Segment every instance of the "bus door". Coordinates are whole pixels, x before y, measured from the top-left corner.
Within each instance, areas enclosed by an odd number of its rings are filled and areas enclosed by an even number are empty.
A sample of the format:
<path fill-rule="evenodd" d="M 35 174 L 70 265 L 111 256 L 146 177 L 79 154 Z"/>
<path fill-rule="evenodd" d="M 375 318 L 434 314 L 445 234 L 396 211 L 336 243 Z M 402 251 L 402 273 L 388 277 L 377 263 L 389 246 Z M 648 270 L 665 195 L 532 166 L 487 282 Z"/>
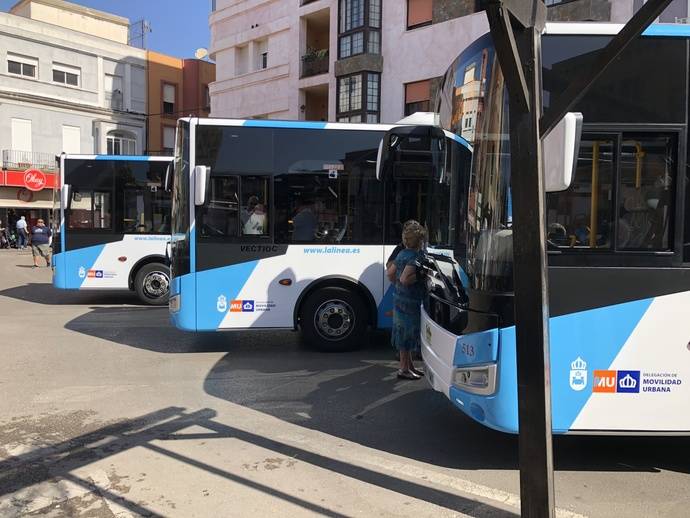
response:
<path fill-rule="evenodd" d="M 402 128 L 409 131 L 407 135 L 398 137 L 393 136 L 391 140 L 400 139 L 399 143 L 391 142 L 389 157 L 385 167 L 384 180 L 386 187 L 385 198 L 387 202 L 385 243 L 384 252 L 384 266 L 397 246 L 401 244 L 403 225 L 407 220 L 415 220 L 426 226 L 433 203 L 429 200 L 430 184 L 433 178 L 432 141 L 428 128 L 418 127 L 416 129 Z M 390 327 L 392 323 L 392 310 L 393 288 L 385 274 L 383 280 L 384 299 L 379 308 L 379 326 Z M 442 208 L 438 205 L 437 210 Z"/>

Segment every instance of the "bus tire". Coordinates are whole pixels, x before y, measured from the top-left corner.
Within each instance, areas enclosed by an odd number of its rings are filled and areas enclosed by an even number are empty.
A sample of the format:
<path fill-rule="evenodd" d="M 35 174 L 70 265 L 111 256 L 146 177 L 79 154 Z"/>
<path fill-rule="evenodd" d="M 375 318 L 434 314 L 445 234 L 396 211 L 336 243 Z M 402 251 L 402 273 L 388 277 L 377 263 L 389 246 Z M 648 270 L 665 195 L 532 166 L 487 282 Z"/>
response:
<path fill-rule="evenodd" d="M 366 305 L 361 296 L 352 290 L 341 287 L 324 287 L 317 290 L 308 296 L 302 305 L 300 313 L 300 326 L 303 338 L 307 345 L 325 352 L 340 352 L 360 348 L 365 339 L 368 322 L 368 314 Z"/>
<path fill-rule="evenodd" d="M 168 267 L 160 263 L 149 263 L 140 268 L 135 277 L 134 286 L 135 291 L 140 300 L 145 304 L 150 305 L 164 305 L 168 303 L 170 280 L 170 272 Z"/>

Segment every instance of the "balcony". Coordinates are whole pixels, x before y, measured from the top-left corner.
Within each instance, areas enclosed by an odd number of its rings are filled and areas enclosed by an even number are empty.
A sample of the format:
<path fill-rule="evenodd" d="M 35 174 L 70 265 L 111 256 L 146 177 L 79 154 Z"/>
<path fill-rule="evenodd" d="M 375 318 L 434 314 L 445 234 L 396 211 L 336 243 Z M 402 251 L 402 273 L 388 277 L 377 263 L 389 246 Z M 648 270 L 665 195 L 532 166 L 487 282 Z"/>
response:
<path fill-rule="evenodd" d="M 117 90 L 112 92 L 105 92 L 105 106 L 112 110 L 119 111 L 123 110 L 123 95 L 121 91 Z"/>
<path fill-rule="evenodd" d="M 329 69 L 329 53 L 328 49 L 312 50 L 310 48 L 302 58 L 300 78 L 304 78 L 321 74 L 328 73 Z"/>
<path fill-rule="evenodd" d="M 326 8 L 308 14 L 300 18 L 300 28 L 302 44 L 300 48 L 301 54 L 301 63 L 300 78 L 304 78 L 329 73 L 330 20 L 330 9 Z"/>
<path fill-rule="evenodd" d="M 36 168 L 45 171 L 54 171 L 58 169 L 55 154 L 39 152 L 12 150 L 2 150 L 2 169 L 25 170 L 31 168 Z"/>

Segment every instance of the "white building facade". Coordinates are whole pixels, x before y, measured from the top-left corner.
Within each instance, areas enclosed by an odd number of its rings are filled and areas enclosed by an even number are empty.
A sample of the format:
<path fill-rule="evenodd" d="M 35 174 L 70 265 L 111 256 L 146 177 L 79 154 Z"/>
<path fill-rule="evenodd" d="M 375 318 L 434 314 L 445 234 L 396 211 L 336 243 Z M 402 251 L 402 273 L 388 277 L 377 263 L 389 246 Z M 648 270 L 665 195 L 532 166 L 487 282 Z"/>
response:
<path fill-rule="evenodd" d="M 0 143 L 3 171 L 22 170 L 30 167 L 49 172 L 55 168 L 55 156 L 62 152 L 88 153 L 140 154 L 145 150 L 146 134 L 146 52 L 127 45 L 128 19 L 58 0 L 21 0 L 7 13 L 0 13 Z M 34 193 L 32 206 L 12 190 L 5 174 L 5 186 L 0 188 L 0 207 L 45 207 L 48 193 Z"/>
<path fill-rule="evenodd" d="M 215 0 L 209 20 L 211 31 L 210 55 L 217 63 L 217 81 L 210 87 L 212 116 L 246 118 L 252 117 L 303 120 L 394 122 L 415 111 L 426 111 L 444 73 L 451 62 L 468 44 L 489 29 L 484 13 L 468 15 L 474 7 L 474 1 L 452 0 Z M 556 20 L 626 21 L 644 0 L 549 0 L 549 17 Z M 674 0 L 666 15 L 677 18 L 678 5 L 684 2 L 687 17 L 687 0 Z"/>

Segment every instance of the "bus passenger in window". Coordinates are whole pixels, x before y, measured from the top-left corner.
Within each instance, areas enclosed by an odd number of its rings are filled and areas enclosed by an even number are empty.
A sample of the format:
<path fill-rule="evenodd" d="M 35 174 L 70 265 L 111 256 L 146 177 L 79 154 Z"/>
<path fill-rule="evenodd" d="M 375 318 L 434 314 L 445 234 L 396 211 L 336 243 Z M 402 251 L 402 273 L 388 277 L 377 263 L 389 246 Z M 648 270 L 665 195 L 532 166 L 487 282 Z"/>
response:
<path fill-rule="evenodd" d="M 252 212 L 249 216 L 243 227 L 243 233 L 246 235 L 262 235 L 266 234 L 266 217 L 264 205 L 258 202 L 254 207 Z"/>
<path fill-rule="evenodd" d="M 398 379 L 418 380 L 424 373 L 415 368 L 412 359 L 412 354 L 420 350 L 420 311 L 421 303 L 424 293 L 424 285 L 418 278 L 418 273 L 421 266 L 422 248 L 426 235 L 426 231 L 422 225 L 415 221 L 407 223 L 402 233 L 402 239 L 405 249 L 401 250 L 387 271 L 389 277 L 395 285 L 392 339 L 394 347 L 400 352 L 400 367 L 397 373 Z"/>
<path fill-rule="evenodd" d="M 256 206 L 259 202 L 258 196 L 253 195 L 248 198 L 247 203 L 245 209 L 241 214 L 241 220 L 243 228 L 253 213 Z"/>
<path fill-rule="evenodd" d="M 314 241 L 315 236 L 318 225 L 318 221 L 314 211 L 313 202 L 311 199 L 303 199 L 293 219 L 293 234 L 292 239 L 296 242 L 310 242 Z"/>

